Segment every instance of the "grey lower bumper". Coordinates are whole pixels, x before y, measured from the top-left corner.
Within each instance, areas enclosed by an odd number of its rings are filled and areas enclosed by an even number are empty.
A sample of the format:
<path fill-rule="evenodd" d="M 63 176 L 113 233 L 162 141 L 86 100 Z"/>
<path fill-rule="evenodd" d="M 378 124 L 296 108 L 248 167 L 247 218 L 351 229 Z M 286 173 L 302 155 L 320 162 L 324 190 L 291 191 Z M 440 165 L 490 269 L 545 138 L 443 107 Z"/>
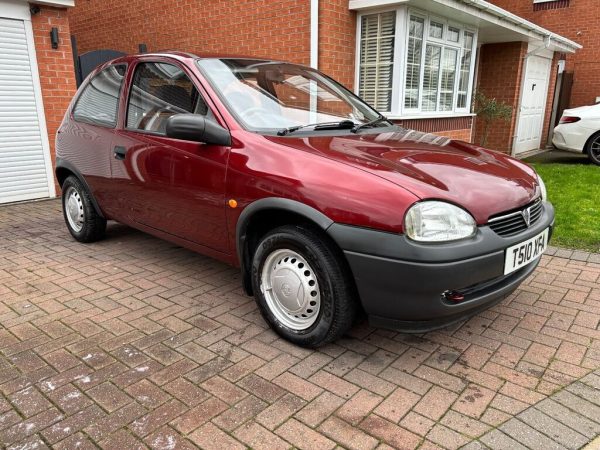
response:
<path fill-rule="evenodd" d="M 506 238 L 499 236 L 487 227 L 480 227 L 475 238 L 453 243 L 439 245 L 423 245 L 412 242 L 404 236 L 335 224 L 327 231 L 343 250 L 353 274 L 363 307 L 373 325 L 413 332 L 422 332 L 441 327 L 474 314 L 499 302 L 516 289 L 537 267 L 539 259 L 508 275 L 504 275 L 504 259 L 505 249 L 536 235 L 547 228 L 553 229 L 554 211 L 550 204 L 545 203 L 542 217 L 524 233 Z M 464 300 L 457 302 L 449 301 L 444 294 L 448 291 L 457 291 L 464 295 Z"/>

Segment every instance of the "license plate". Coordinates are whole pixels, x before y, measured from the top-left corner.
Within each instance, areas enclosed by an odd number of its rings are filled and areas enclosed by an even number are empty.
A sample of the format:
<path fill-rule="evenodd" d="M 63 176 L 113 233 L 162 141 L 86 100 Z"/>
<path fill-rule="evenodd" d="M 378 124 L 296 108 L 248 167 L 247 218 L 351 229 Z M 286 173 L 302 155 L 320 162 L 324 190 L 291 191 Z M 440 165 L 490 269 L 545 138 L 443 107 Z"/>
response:
<path fill-rule="evenodd" d="M 504 274 L 507 275 L 525 266 L 541 256 L 547 248 L 549 230 L 547 229 L 536 236 L 506 249 L 505 257 Z"/>

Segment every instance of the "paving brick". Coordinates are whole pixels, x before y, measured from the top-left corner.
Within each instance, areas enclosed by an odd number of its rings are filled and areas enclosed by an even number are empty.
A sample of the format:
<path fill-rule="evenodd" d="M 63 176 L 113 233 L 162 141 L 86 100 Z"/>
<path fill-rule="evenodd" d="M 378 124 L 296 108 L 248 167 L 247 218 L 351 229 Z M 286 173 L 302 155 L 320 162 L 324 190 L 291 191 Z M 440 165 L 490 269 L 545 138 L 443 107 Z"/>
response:
<path fill-rule="evenodd" d="M 218 376 L 216 376 L 202 383 L 202 388 L 211 394 L 228 404 L 233 405 L 249 394 L 247 392 L 224 379 Z"/>
<path fill-rule="evenodd" d="M 206 400 L 209 396 L 207 392 L 183 378 L 178 378 L 163 386 L 163 389 L 174 397 L 188 406 L 194 406 Z"/>
<path fill-rule="evenodd" d="M 455 393 L 439 387 L 435 385 L 419 402 L 413 410 L 435 421 L 442 417 L 458 397 Z"/>
<path fill-rule="evenodd" d="M 258 450 L 286 450 L 290 448 L 290 445 L 279 437 L 256 422 L 247 422 L 234 432 L 234 436 L 249 447 Z"/>
<path fill-rule="evenodd" d="M 302 408 L 307 403 L 303 399 L 292 394 L 287 394 L 257 415 L 256 420 L 268 429 L 272 430 L 278 426 Z"/>
<path fill-rule="evenodd" d="M 110 435 L 104 440 L 99 443 L 102 448 L 108 450 L 120 450 L 124 449 L 137 450 L 143 450 L 147 448 L 139 439 L 135 437 L 126 430 L 122 429 Z"/>
<path fill-rule="evenodd" d="M 318 427 L 320 431 L 334 441 L 349 449 L 356 450 L 366 450 L 376 448 L 378 440 L 362 432 L 357 428 L 352 426 L 345 422 L 335 417 L 330 417 Z"/>
<path fill-rule="evenodd" d="M 177 417 L 181 414 L 186 411 L 186 407 L 180 402 L 176 400 L 171 400 L 146 415 L 139 418 L 132 422 L 131 427 L 134 434 L 140 437 L 143 437 L 156 430 L 165 424 Z"/>
<path fill-rule="evenodd" d="M 297 413 L 296 413 L 294 417 L 310 427 L 314 428 L 331 415 L 344 403 L 344 400 L 334 394 L 328 392 L 324 392 L 309 403 L 301 410 Z"/>
<path fill-rule="evenodd" d="M 228 406 L 225 402 L 213 397 L 195 407 L 190 409 L 172 421 L 174 427 L 183 434 L 188 434 L 224 411 L 228 410 Z"/>
<path fill-rule="evenodd" d="M 375 413 L 395 423 L 398 423 L 402 417 L 403 417 L 412 409 L 414 405 L 420 401 L 420 396 L 405 389 L 399 387 L 381 403 L 375 408 Z"/>
<path fill-rule="evenodd" d="M 249 419 L 256 416 L 267 407 L 267 403 L 252 395 L 245 398 L 221 414 L 217 417 L 213 419 L 213 422 L 225 431 L 230 432 L 242 424 Z"/>
<path fill-rule="evenodd" d="M 355 425 L 364 419 L 383 399 L 382 397 L 365 390 L 362 390 L 358 392 L 339 409 L 336 413 L 339 417 L 352 424 Z"/>
<path fill-rule="evenodd" d="M 120 408 L 133 400 L 128 395 L 111 383 L 107 382 L 97 386 L 87 391 L 87 394 L 98 404 L 110 413 Z"/>
<path fill-rule="evenodd" d="M 491 449 L 494 450 L 503 450 L 507 449 L 516 450 L 529 450 L 524 446 L 499 430 L 495 430 L 481 437 L 481 441 Z"/>
<path fill-rule="evenodd" d="M 332 392 L 338 396 L 347 399 L 353 396 L 360 388 L 353 384 L 348 382 L 337 376 L 324 371 L 317 371 L 309 380 L 314 384 Z"/>
<path fill-rule="evenodd" d="M 495 392 L 491 390 L 471 383 L 461 394 L 455 403 L 452 408 L 457 411 L 473 418 L 479 418 L 483 413 L 495 395 Z"/>
<path fill-rule="evenodd" d="M 464 446 L 471 440 L 466 437 L 455 431 L 445 426 L 436 423 L 427 435 L 427 439 L 441 446 L 448 448 L 458 448 Z"/>
<path fill-rule="evenodd" d="M 480 421 L 464 415 L 452 410 L 451 410 L 441 419 L 440 423 L 446 426 L 452 430 L 460 433 L 464 436 L 475 438 L 480 436 L 490 430 L 491 426 Z"/>
<path fill-rule="evenodd" d="M 333 441 L 309 428 L 293 418 L 287 421 L 279 427 L 276 431 L 278 435 L 295 446 L 300 449 L 333 449 L 336 445 Z"/>
<path fill-rule="evenodd" d="M 502 431 L 527 447 L 536 450 L 549 450 L 554 449 L 559 450 L 563 448 L 562 445 L 551 439 L 520 421 L 516 419 L 511 419 L 500 427 Z"/>
<path fill-rule="evenodd" d="M 360 428 L 370 434 L 380 439 L 395 448 L 409 449 L 416 448 L 419 444 L 421 440 L 420 437 L 403 428 L 392 423 L 376 415 L 371 414 L 360 423 Z"/>
<path fill-rule="evenodd" d="M 145 442 L 152 450 L 192 450 L 197 447 L 174 430 L 168 427 L 164 427 L 146 438 Z"/>
<path fill-rule="evenodd" d="M 533 428 L 541 432 L 566 448 L 570 448 L 577 449 L 582 447 L 588 442 L 588 438 L 558 421 L 551 418 L 537 409 L 532 408 L 525 411 L 519 415 L 519 419 Z"/>
<path fill-rule="evenodd" d="M 283 388 L 307 401 L 311 401 L 322 392 L 321 388 L 291 373 L 287 372 L 274 379 L 273 382 Z"/>

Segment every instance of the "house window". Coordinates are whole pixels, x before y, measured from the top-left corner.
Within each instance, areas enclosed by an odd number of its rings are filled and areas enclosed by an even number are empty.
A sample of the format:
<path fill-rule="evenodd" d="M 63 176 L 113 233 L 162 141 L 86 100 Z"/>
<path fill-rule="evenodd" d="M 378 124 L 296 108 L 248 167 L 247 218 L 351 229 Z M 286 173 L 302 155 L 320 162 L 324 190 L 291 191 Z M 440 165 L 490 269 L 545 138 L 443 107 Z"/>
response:
<path fill-rule="evenodd" d="M 360 58 L 358 82 L 358 94 L 376 108 L 393 116 L 469 113 L 473 80 L 476 39 L 476 32 L 446 19 L 433 17 L 403 8 L 392 11 L 360 16 Z M 395 30 L 396 16 L 401 15 L 397 24 L 406 23 L 407 31 Z M 394 81 L 394 69 L 399 73 Z"/>
<path fill-rule="evenodd" d="M 362 16 L 361 21 L 359 83 L 359 95 L 369 104 L 382 111 L 390 111 L 391 107 L 394 58 L 394 50 L 396 19 L 396 12 L 391 12 Z"/>

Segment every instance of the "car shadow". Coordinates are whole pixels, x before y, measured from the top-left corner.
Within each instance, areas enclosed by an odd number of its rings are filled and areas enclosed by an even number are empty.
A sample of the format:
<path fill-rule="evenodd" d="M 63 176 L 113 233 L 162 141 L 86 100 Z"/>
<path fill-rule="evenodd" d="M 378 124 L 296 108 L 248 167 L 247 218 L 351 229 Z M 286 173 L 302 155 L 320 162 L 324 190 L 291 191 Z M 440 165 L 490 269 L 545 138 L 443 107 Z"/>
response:
<path fill-rule="evenodd" d="M 591 163 L 587 155 L 585 154 L 580 154 L 553 149 L 524 159 L 524 161 L 528 163 L 545 164 L 555 164 L 578 165 L 590 165 Z"/>

